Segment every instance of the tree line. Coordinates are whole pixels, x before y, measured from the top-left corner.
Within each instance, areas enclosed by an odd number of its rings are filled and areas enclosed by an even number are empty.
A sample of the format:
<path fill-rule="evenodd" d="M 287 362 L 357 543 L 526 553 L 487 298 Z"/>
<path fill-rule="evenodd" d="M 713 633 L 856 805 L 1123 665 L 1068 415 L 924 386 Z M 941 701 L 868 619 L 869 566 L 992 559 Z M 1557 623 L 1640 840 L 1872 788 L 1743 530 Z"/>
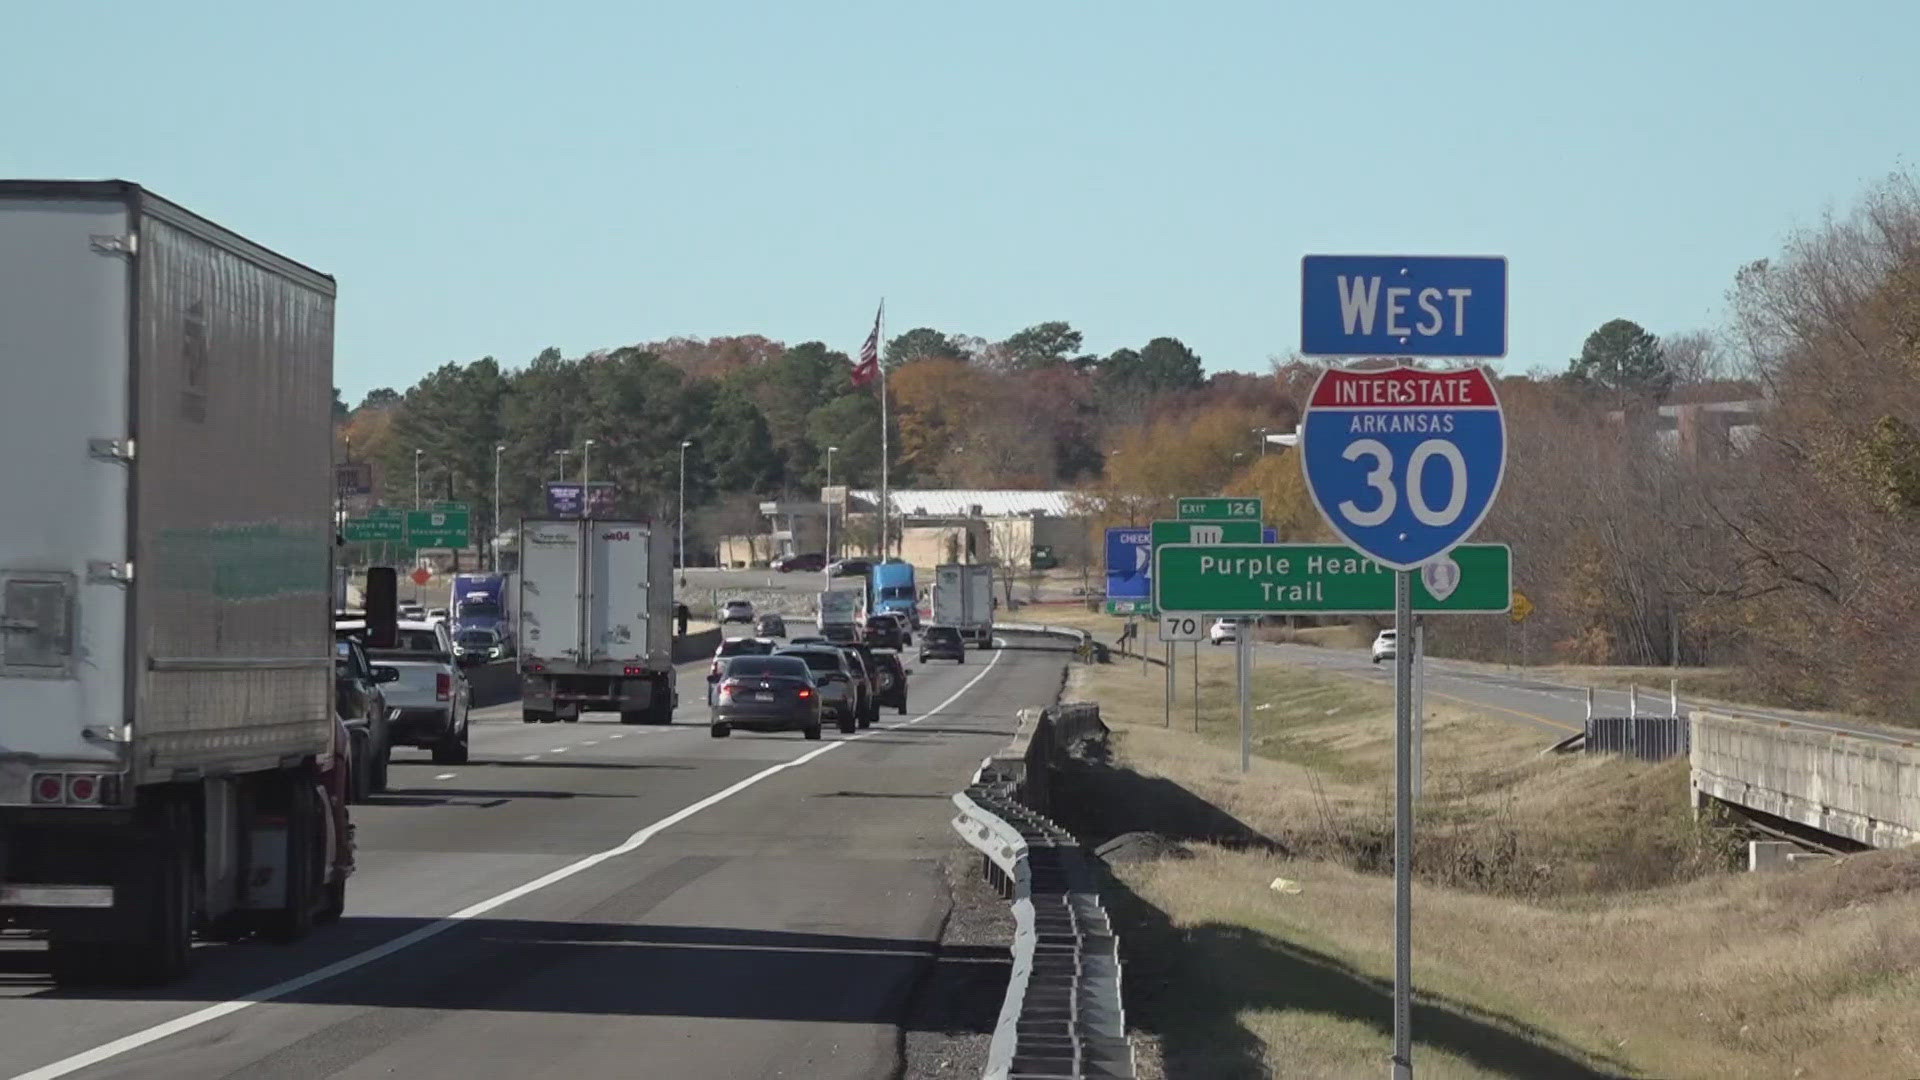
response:
<path fill-rule="evenodd" d="M 491 509 L 497 468 L 503 522 L 543 512 L 546 481 L 587 479 L 614 483 L 622 511 L 670 519 L 677 510 L 682 443 L 685 448 L 687 506 L 704 512 L 695 532 L 747 528 L 761 498 L 817 498 L 831 456 L 835 482 L 877 487 L 881 449 L 881 409 L 875 390 L 852 386 L 850 357 L 815 341 L 790 346 L 763 336 L 677 338 L 568 357 L 551 348 L 517 369 L 490 358 L 443 365 L 404 390 L 379 387 L 351 409 L 335 394 L 339 455 L 374 462 L 382 502 L 410 506 L 418 480 L 420 498 L 469 501 L 479 530 Z M 996 342 L 919 327 L 891 339 L 883 352 L 891 389 L 892 481 L 897 485 L 1041 488 L 1076 485 L 1100 473 L 1107 432 L 1171 396 L 1205 391 L 1201 358 L 1177 339 L 1164 337 L 1102 357 L 1081 354 L 1082 335 L 1064 322 L 1044 322 Z"/>

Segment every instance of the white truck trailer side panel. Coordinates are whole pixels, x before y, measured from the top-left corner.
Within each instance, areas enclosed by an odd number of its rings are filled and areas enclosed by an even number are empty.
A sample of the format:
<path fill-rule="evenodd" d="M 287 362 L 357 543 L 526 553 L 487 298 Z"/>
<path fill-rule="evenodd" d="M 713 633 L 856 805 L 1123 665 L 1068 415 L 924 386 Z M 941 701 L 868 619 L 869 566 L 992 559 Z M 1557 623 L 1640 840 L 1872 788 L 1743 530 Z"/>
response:
<path fill-rule="evenodd" d="M 152 196 L 136 195 L 135 438 L 133 530 L 136 782 L 188 778 L 204 771 L 270 769 L 285 760 L 323 752 L 331 745 L 333 716 L 330 573 L 334 539 L 331 412 L 334 291 L 332 281 Z"/>
<path fill-rule="evenodd" d="M 518 645 L 523 666 L 534 661 L 550 667 L 557 662 L 580 663 L 581 601 L 583 592 L 580 524 L 576 521 L 525 521 L 520 532 L 519 603 Z"/>
<path fill-rule="evenodd" d="M 665 615 L 671 589 L 671 553 L 667 538 L 642 522 L 594 520 L 584 523 L 589 532 L 590 574 L 588 625 L 592 647 L 589 663 L 651 666 L 654 671 L 671 667 L 671 628 Z"/>
<path fill-rule="evenodd" d="M 131 711 L 127 700 L 126 587 L 90 577 L 90 562 L 120 565 L 127 561 L 129 466 L 89 452 L 91 437 L 122 438 L 128 433 L 130 264 L 125 258 L 96 251 L 91 238 L 125 236 L 131 230 L 124 204 L 47 199 L 0 200 L 0 370 L 10 374 L 0 418 L 0 565 L 0 718 L 0 804 L 26 804 L 29 773 L 37 762 L 53 770 L 66 763 L 118 771 Z"/>

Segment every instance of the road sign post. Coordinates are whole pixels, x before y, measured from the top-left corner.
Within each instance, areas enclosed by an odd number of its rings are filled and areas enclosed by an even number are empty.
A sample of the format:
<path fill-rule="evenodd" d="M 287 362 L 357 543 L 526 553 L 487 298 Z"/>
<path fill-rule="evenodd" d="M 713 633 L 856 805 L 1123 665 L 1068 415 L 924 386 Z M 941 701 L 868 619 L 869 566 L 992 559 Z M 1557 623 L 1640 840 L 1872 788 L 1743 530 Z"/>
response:
<path fill-rule="evenodd" d="M 1327 369 L 1316 382 L 1300 424 L 1299 455 L 1310 496 L 1336 534 L 1393 572 L 1396 637 L 1393 1078 L 1411 1080 L 1411 890 L 1414 786 L 1414 666 L 1420 643 L 1414 620 L 1417 571 L 1420 589 L 1444 602 L 1459 591 L 1469 575 L 1451 552 L 1473 533 L 1492 505 L 1504 472 L 1508 442 L 1494 382 L 1482 368 L 1442 371 L 1397 367 L 1368 370 Z M 1496 358 L 1506 354 L 1507 262 L 1500 257 L 1306 256 L 1302 263 L 1301 353 L 1311 356 Z M 1512 609 L 1510 583 L 1499 611 Z"/>
<path fill-rule="evenodd" d="M 1163 727 L 1171 728 L 1171 710 L 1175 689 L 1175 650 L 1173 641 L 1164 641 L 1163 646 L 1165 651 L 1163 709 Z"/>
<path fill-rule="evenodd" d="M 1241 770 L 1243 774 L 1250 772 L 1251 726 L 1251 623 L 1246 620 L 1238 620 L 1235 629 L 1236 659 L 1236 675 L 1241 743 Z"/>

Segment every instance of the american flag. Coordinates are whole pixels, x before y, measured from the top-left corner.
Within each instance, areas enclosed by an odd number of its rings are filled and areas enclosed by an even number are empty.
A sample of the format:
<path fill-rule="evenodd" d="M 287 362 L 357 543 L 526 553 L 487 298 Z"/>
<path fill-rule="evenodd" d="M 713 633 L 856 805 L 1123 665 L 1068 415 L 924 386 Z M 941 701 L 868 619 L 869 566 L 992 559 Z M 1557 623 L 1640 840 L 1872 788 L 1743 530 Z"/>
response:
<path fill-rule="evenodd" d="M 859 359 L 852 369 L 851 380 L 854 387 L 863 387 L 874 380 L 880 373 L 879 358 L 879 341 L 881 330 L 881 321 L 884 305 L 877 311 L 873 327 L 860 350 Z"/>

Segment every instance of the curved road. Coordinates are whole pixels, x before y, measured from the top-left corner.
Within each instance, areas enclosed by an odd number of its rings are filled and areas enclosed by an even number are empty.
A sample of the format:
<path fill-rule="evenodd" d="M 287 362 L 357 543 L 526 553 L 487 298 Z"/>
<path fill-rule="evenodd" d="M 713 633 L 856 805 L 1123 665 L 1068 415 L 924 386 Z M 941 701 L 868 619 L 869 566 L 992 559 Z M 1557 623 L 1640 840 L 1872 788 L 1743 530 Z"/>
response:
<path fill-rule="evenodd" d="M 1012 732 L 1017 709 L 1050 703 L 1060 686 L 1062 655 L 1009 649 L 913 671 L 909 715 L 886 715 L 872 731 L 810 743 L 795 735 L 707 736 L 700 665 L 682 670 L 682 706 L 672 727 L 626 727 L 596 714 L 577 724 L 522 725 L 516 704 L 476 712 L 472 762 L 434 767 L 421 752 L 397 752 L 388 795 L 355 810 L 360 854 L 346 918 L 299 945 L 201 944 L 193 976 L 160 992 L 56 992 L 46 981 L 40 945 L 13 937 L 0 944 L 0 1076 L 186 1078 L 401 1077 L 883 1077 L 895 1074 L 911 990 L 930 973 L 948 898 L 940 863 L 954 845 L 949 797 Z"/>

